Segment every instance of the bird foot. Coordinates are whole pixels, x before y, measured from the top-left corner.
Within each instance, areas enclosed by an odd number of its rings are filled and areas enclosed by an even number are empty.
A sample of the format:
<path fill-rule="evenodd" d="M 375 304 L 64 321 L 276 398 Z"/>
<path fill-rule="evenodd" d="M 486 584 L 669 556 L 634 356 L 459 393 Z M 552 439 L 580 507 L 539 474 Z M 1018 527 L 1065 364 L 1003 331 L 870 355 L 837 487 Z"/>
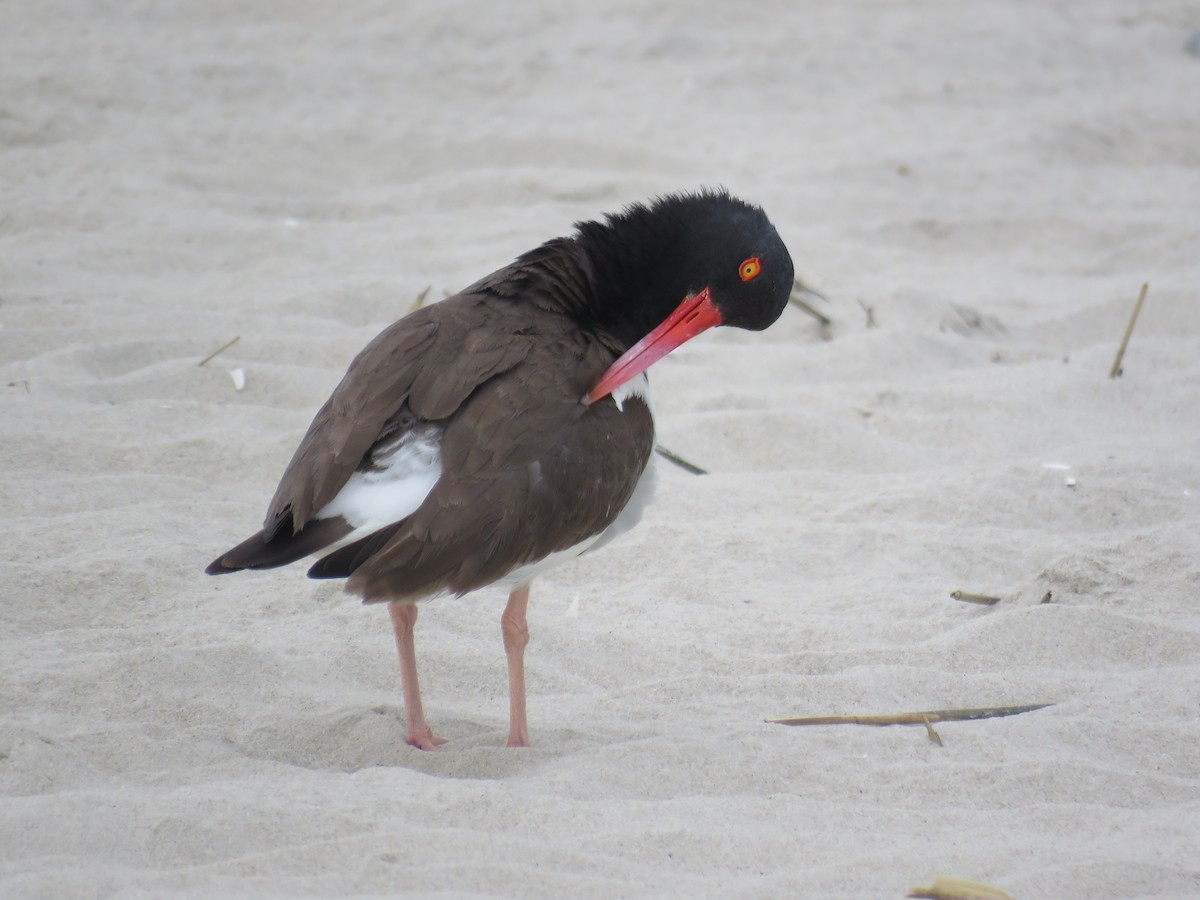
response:
<path fill-rule="evenodd" d="M 437 736 L 427 725 L 422 728 L 410 729 L 406 737 L 406 741 L 409 745 L 425 751 L 435 751 L 442 745 L 448 743 L 448 739 Z"/>

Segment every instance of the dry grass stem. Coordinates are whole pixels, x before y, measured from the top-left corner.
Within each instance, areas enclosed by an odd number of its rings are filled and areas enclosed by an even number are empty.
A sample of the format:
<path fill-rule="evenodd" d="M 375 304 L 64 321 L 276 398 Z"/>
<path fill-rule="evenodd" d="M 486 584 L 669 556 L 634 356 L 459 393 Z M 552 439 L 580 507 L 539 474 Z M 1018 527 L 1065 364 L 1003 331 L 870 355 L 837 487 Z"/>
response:
<path fill-rule="evenodd" d="M 959 601 L 983 605 L 993 605 L 1000 601 L 1000 597 L 956 590 L 951 592 L 950 596 L 954 599 Z"/>
<path fill-rule="evenodd" d="M 790 296 L 790 302 L 814 318 L 819 322 L 823 332 L 832 326 L 832 321 L 802 298 L 806 295 L 821 301 L 827 301 L 823 295 L 804 284 L 799 278 L 794 278 L 795 289 Z"/>
<path fill-rule="evenodd" d="M 1148 283 L 1143 283 L 1111 368 L 1108 376 L 1111 380 L 1122 374 L 1121 362 L 1148 290 Z"/>
<path fill-rule="evenodd" d="M 818 320 L 823 328 L 828 328 L 832 324 L 831 320 L 806 302 L 794 294 L 789 298 L 793 304 Z"/>
<path fill-rule="evenodd" d="M 423 307 L 425 300 L 433 285 L 427 285 L 427 287 L 419 293 L 410 306 L 408 312 L 411 313 Z"/>
<path fill-rule="evenodd" d="M 933 727 L 932 722 L 928 716 L 924 716 L 923 723 L 926 727 L 928 739 L 939 747 L 944 746 L 942 739 L 938 733 Z"/>
<path fill-rule="evenodd" d="M 682 469 L 694 475 L 705 475 L 709 473 L 706 470 L 691 463 L 661 445 L 656 445 L 655 450 L 658 454 Z"/>
<path fill-rule="evenodd" d="M 241 339 L 239 334 L 211 353 L 197 364 L 202 367 Z"/>
<path fill-rule="evenodd" d="M 850 724 L 876 726 L 905 725 L 923 725 L 927 727 L 937 722 L 962 721 L 1012 716 L 1045 708 L 1053 704 L 1032 704 L 1026 705 L 1000 707 L 934 710 L 903 713 L 857 716 L 843 715 L 767 719 L 767 723 L 793 726 Z"/>

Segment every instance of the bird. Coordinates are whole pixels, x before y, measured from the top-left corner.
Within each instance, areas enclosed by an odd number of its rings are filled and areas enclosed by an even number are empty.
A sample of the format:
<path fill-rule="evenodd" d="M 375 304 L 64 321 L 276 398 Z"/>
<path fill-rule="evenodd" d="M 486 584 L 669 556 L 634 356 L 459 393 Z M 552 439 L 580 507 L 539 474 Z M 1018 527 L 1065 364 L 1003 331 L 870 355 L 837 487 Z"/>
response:
<path fill-rule="evenodd" d="M 429 726 L 421 701 L 414 637 L 419 602 L 497 585 L 510 591 L 500 622 L 509 680 L 509 747 L 530 747 L 524 676 L 530 583 L 539 572 L 608 543 L 637 524 L 654 491 L 654 416 L 645 369 L 677 347 L 716 325 L 761 332 L 777 320 L 788 302 L 794 277 L 792 257 L 762 208 L 718 188 L 666 194 L 575 225 L 570 235 L 549 240 L 453 296 L 413 311 L 386 328 L 358 354 L 305 433 L 268 506 L 261 530 L 221 555 L 205 569 L 210 575 L 279 567 L 313 556 L 309 577 L 345 580 L 345 591 L 369 603 L 387 603 L 399 658 L 407 744 L 430 751 L 447 742 Z"/>

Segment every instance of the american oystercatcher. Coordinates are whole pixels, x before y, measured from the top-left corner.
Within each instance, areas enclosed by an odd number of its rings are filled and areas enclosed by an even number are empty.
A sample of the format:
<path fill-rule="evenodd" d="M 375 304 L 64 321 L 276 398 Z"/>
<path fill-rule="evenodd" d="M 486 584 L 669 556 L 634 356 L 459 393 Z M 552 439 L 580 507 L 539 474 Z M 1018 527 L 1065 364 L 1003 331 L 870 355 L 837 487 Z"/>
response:
<path fill-rule="evenodd" d="M 574 235 L 551 240 L 446 300 L 417 310 L 384 330 L 354 359 L 342 381 L 317 414 L 281 478 L 260 531 L 219 557 L 206 569 L 209 574 L 278 567 L 317 554 L 310 578 L 346 578 L 346 590 L 368 602 L 388 602 L 400 660 L 408 743 L 428 751 L 445 742 L 431 730 L 422 712 L 413 637 L 419 601 L 500 583 L 511 591 L 500 623 L 508 661 L 510 696 L 509 746 L 528 746 L 523 659 L 528 638 L 526 614 L 531 579 L 547 566 L 595 548 L 635 525 L 653 490 L 654 424 L 645 369 L 676 347 L 714 325 L 763 330 L 781 316 L 793 284 L 793 265 L 787 249 L 762 210 L 719 190 L 667 196 L 594 221 L 577 223 Z"/>

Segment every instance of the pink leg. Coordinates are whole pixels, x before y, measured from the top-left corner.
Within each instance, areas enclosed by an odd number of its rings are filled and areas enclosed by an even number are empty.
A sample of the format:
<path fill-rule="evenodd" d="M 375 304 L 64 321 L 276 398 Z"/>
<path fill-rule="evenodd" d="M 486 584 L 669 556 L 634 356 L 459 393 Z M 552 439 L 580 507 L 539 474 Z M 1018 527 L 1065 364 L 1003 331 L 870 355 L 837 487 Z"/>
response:
<path fill-rule="evenodd" d="M 510 728 L 507 747 L 530 747 L 526 713 L 526 702 L 523 657 L 525 648 L 530 640 L 526 616 L 530 585 L 524 583 L 511 592 L 501 620 L 501 628 L 507 657 L 510 699 Z"/>
<path fill-rule="evenodd" d="M 422 750 L 433 750 L 447 740 L 434 734 L 425 719 L 422 707 L 417 673 L 413 630 L 418 616 L 417 604 L 388 603 L 401 667 L 402 688 L 406 717 L 407 734 L 406 739 L 409 744 Z"/>

